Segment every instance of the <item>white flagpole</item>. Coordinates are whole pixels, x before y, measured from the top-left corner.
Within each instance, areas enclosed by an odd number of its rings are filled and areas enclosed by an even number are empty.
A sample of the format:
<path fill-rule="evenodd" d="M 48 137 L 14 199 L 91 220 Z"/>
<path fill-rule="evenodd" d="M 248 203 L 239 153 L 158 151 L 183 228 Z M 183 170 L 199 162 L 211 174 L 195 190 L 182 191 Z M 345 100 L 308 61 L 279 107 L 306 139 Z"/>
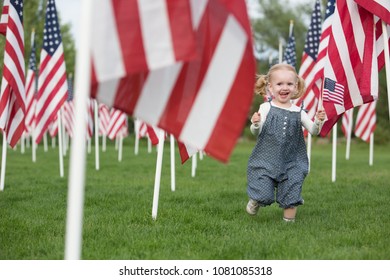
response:
<path fill-rule="evenodd" d="M 351 138 L 353 123 L 353 107 L 346 112 L 348 114 L 349 124 L 348 122 L 347 135 L 346 152 L 346 159 L 349 160 L 350 156 L 350 154 Z"/>
<path fill-rule="evenodd" d="M 371 133 L 370 137 L 370 141 L 369 156 L 369 166 L 372 166 L 373 165 L 374 149 L 374 133 Z"/>
<path fill-rule="evenodd" d="M 4 189 L 5 174 L 6 162 L 7 146 L 6 133 L 7 132 L 3 131 L 3 139 L 2 156 L 1 172 L 0 185 L 0 191 L 3 191 Z"/>
<path fill-rule="evenodd" d="M 48 151 L 47 136 L 47 131 L 46 131 L 43 136 L 44 151 L 47 152 Z"/>
<path fill-rule="evenodd" d="M 193 156 L 192 154 L 192 167 L 191 176 L 194 177 L 195 177 L 197 165 L 197 154 L 196 152 Z"/>
<path fill-rule="evenodd" d="M 151 153 L 152 151 L 152 145 L 151 140 L 149 136 L 147 136 L 147 147 L 148 153 Z"/>
<path fill-rule="evenodd" d="M 61 116 L 61 109 L 60 109 L 57 114 L 58 128 L 59 149 L 59 158 L 60 176 L 61 178 L 64 177 L 64 173 L 63 158 L 63 141 L 62 132 L 61 125 L 62 127 Z"/>
<path fill-rule="evenodd" d="M 336 180 L 336 161 L 337 143 L 337 123 L 335 123 L 335 124 L 332 131 L 333 136 L 332 147 L 332 182 L 335 182 Z"/>
<path fill-rule="evenodd" d="M 282 64 L 283 58 L 283 49 L 282 51 L 283 45 L 282 38 L 279 38 L 279 55 L 278 53 L 279 57 L 278 59 L 280 64 L 281 62 Z"/>
<path fill-rule="evenodd" d="M 311 161 L 311 157 L 312 141 L 312 136 L 309 132 L 307 138 L 307 149 L 308 165 L 308 169 L 310 172 Z"/>
<path fill-rule="evenodd" d="M 170 147 L 171 165 L 171 191 L 175 191 L 175 145 L 174 141 L 175 141 L 174 137 L 171 133 L 170 138 Z"/>
<path fill-rule="evenodd" d="M 96 170 L 99 170 L 100 168 L 99 155 L 99 125 L 98 106 L 97 101 L 95 98 L 94 102 L 94 106 L 95 128 L 95 166 Z"/>
<path fill-rule="evenodd" d="M 153 199 L 152 214 L 152 219 L 156 221 L 158 209 L 158 203 L 160 187 L 161 176 L 162 164 L 163 156 L 163 152 L 165 136 L 165 131 L 161 129 L 159 129 L 159 134 L 158 136 L 159 140 L 157 153 L 156 170 L 155 176 L 154 191 Z"/>
<path fill-rule="evenodd" d="M 66 138 L 66 133 L 64 124 L 62 120 L 61 118 L 61 127 L 58 128 L 61 129 L 62 133 L 62 148 L 63 156 L 66 156 L 67 152 L 66 141 L 67 143 Z M 61 116 L 63 116 L 63 107 L 59 110 L 61 110 Z"/>
<path fill-rule="evenodd" d="M 123 141 L 123 137 L 121 134 L 118 138 L 117 136 L 118 142 L 118 161 L 120 162 L 122 161 L 122 157 Z"/>
<path fill-rule="evenodd" d="M 25 152 L 25 132 L 23 132 L 21 138 L 21 153 L 24 154 Z"/>
<path fill-rule="evenodd" d="M 83 214 L 85 179 L 85 167 L 86 163 L 85 144 L 85 137 L 86 133 L 85 124 L 85 116 L 87 112 L 87 98 L 90 91 L 90 37 L 92 29 L 91 21 L 92 17 L 92 0 L 84 0 L 82 2 L 80 22 L 81 21 L 80 35 L 79 33 L 80 43 L 77 54 L 76 67 L 75 92 L 75 117 L 74 134 L 71 151 L 70 162 L 70 168 L 68 188 L 67 217 L 65 243 L 65 259 L 70 260 L 76 260 L 80 259 L 81 253 Z"/>
<path fill-rule="evenodd" d="M 87 140 L 88 148 L 88 154 L 92 153 L 91 152 L 91 138 L 89 138 L 89 135 Z"/>
<path fill-rule="evenodd" d="M 387 31 L 387 27 L 385 22 L 382 19 L 382 28 L 384 44 L 385 62 L 387 88 L 388 96 L 389 120 L 390 118 L 390 74 L 390 58 L 388 42 L 389 35 Z"/>
<path fill-rule="evenodd" d="M 106 135 L 107 134 L 103 133 L 102 138 L 102 151 L 105 152 L 106 150 Z"/>
<path fill-rule="evenodd" d="M 29 134 L 26 138 L 26 147 L 27 149 L 30 148 L 30 139 L 31 135 Z"/>
<path fill-rule="evenodd" d="M 33 135 L 32 140 L 32 160 L 35 164 L 36 160 L 36 153 L 37 145 L 35 139 L 35 135 L 36 131 L 35 127 L 35 123 L 34 121 L 33 128 L 34 126 L 32 134 Z"/>
<path fill-rule="evenodd" d="M 134 154 L 137 155 L 138 155 L 139 151 L 139 121 L 135 119 L 134 124 L 135 139 Z"/>

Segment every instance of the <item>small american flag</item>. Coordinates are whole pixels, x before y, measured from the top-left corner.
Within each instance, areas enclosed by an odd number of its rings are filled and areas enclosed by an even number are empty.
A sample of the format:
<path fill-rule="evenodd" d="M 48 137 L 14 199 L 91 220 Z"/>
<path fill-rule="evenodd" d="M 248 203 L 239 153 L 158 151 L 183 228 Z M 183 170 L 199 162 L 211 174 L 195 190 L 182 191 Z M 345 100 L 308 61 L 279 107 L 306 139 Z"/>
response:
<path fill-rule="evenodd" d="M 334 103 L 343 106 L 344 102 L 343 101 L 344 90 L 344 86 L 329 78 L 325 78 L 324 84 L 323 95 L 323 101 L 333 102 Z"/>

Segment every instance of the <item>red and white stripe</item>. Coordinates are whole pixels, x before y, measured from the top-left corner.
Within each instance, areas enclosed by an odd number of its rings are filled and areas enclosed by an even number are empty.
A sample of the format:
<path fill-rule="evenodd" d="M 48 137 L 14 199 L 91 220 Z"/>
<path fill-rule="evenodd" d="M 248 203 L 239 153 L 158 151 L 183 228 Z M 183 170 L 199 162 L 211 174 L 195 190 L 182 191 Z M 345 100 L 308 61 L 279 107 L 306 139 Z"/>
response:
<path fill-rule="evenodd" d="M 219 160 L 226 161 L 243 129 L 252 99 L 255 70 L 255 63 L 252 46 L 250 25 L 247 15 L 245 1 L 204 0 L 200 1 L 173 1 L 166 0 L 150 1 L 112 1 L 100 1 L 103 6 L 95 6 L 97 10 L 93 13 L 97 18 L 93 25 L 100 32 L 92 32 L 96 35 L 93 43 L 93 71 L 92 96 L 96 96 L 98 100 L 163 129 L 181 141 L 205 151 Z M 168 55 L 169 60 L 165 59 L 159 62 L 158 55 L 150 55 L 147 41 L 153 40 L 155 46 L 161 45 L 165 36 L 152 37 L 155 32 L 169 33 L 173 45 L 186 55 Z M 154 15 L 152 21 L 148 16 L 147 2 L 156 2 L 167 7 Z M 132 21 L 133 30 L 140 31 L 139 37 L 128 35 L 129 26 L 117 18 Z M 179 2 L 183 7 L 177 11 L 186 11 L 188 5 L 190 14 L 175 12 L 175 18 L 167 17 L 175 8 Z M 134 48 L 147 54 L 139 58 L 128 55 Z M 101 38 L 111 43 L 111 49 L 102 51 Z M 126 5 L 134 5 L 133 9 L 119 9 L 119 3 Z M 148 63 L 142 66 L 137 60 L 148 56 Z M 148 25 L 149 22 L 154 22 L 156 29 L 153 33 Z M 126 11 L 135 11 L 140 17 L 140 21 L 132 15 Z M 197 52 L 195 56 L 192 47 L 195 38 Z M 167 18 L 171 21 L 175 19 L 176 23 L 166 24 Z M 175 31 L 180 23 L 181 32 Z"/>
<path fill-rule="evenodd" d="M 178 141 L 179 154 L 180 154 L 181 159 L 181 163 L 183 164 L 191 157 L 199 151 L 196 148 L 192 147 L 191 146 L 184 143 Z"/>
<path fill-rule="evenodd" d="M 355 0 L 356 3 L 380 18 L 380 19 L 384 21 L 389 25 L 390 25 L 390 1 L 388 0 Z"/>
<path fill-rule="evenodd" d="M 149 125 L 142 121 L 137 119 L 136 121 L 137 123 L 136 127 L 140 128 L 139 129 L 138 134 L 139 138 L 148 137 L 151 141 L 152 145 L 157 145 L 159 142 L 159 140 L 156 132 L 158 129 Z"/>
<path fill-rule="evenodd" d="M 363 105 L 359 107 L 358 113 L 356 118 L 355 133 L 356 136 L 369 143 L 371 134 L 374 133 L 376 126 L 376 105 L 377 101 L 374 101 Z"/>
<path fill-rule="evenodd" d="M 47 130 L 51 138 L 53 138 L 57 136 L 58 132 L 58 117 L 57 115 L 49 125 Z"/>
<path fill-rule="evenodd" d="M 68 88 L 66 70 L 63 47 L 60 30 L 56 30 L 58 36 L 57 40 L 61 40 L 58 46 L 51 56 L 45 49 L 45 41 L 40 54 L 40 65 L 38 81 L 38 93 L 36 111 L 36 125 L 35 140 L 38 144 L 48 126 L 55 118 L 58 112 L 66 100 L 68 95 Z M 53 16 L 57 14 L 54 1 L 48 1 L 47 4 L 45 26 L 45 33 L 49 22 L 53 29 L 59 23 L 54 21 Z M 45 38 L 49 36 L 44 36 L 44 40 L 49 44 L 51 39 Z"/>
<path fill-rule="evenodd" d="M 343 114 L 342 119 L 342 124 L 341 128 L 343 133 L 346 138 L 348 138 L 349 130 L 350 125 L 353 120 L 353 108 L 351 108 Z"/>
<path fill-rule="evenodd" d="M 324 76 L 333 79 L 344 86 L 344 95 L 343 106 L 332 102 L 324 102 L 324 106 L 328 119 L 324 124 L 320 135 L 326 135 L 331 129 L 342 113 L 351 108 L 359 106 L 365 103 L 370 102 L 378 98 L 378 62 L 375 50 L 376 39 L 374 32 L 374 18 L 372 14 L 360 7 L 352 0 L 338 0 L 332 22 L 332 33 L 330 37 L 328 48 L 327 62 L 324 69 Z"/>
<path fill-rule="evenodd" d="M 26 115 L 25 119 L 26 131 L 30 133 L 32 130 L 35 122 L 35 118 L 36 96 L 36 72 L 31 69 L 30 68 L 27 72 L 26 83 Z"/>
<path fill-rule="evenodd" d="M 108 133 L 107 135 L 109 139 L 113 140 L 117 137 L 121 135 L 123 135 L 121 136 L 127 135 L 124 130 L 127 130 L 127 116 L 125 112 L 115 109 L 111 109 L 109 126 L 108 127 Z"/>
<path fill-rule="evenodd" d="M 307 109 L 308 116 L 312 119 L 314 119 L 318 104 L 318 101 L 320 93 L 320 88 L 316 85 L 315 80 L 315 71 L 314 71 L 317 60 L 317 58 L 314 59 L 309 53 L 304 50 L 302 57 L 301 63 L 298 74 L 305 80 L 306 90 L 303 96 L 295 102 L 298 106 L 303 103 L 305 111 Z M 311 18 L 311 25 L 321 26 L 321 16 L 316 15 L 321 12 L 321 3 L 317 0 L 314 7 Z M 315 48 L 315 46 L 310 47 L 309 46 L 315 44 L 311 40 L 319 39 L 321 34 L 316 34 L 316 29 L 312 30 L 308 29 L 311 34 L 308 33 L 305 43 L 309 48 Z M 318 49 L 316 53 L 318 56 Z M 305 135 L 307 132 L 305 129 Z M 317 20 L 319 21 L 317 24 Z"/>
<path fill-rule="evenodd" d="M 90 99 L 87 100 L 87 115 L 86 117 L 87 131 L 86 135 L 87 139 L 91 139 L 93 135 L 94 121 L 94 100 L 90 98 Z"/>
<path fill-rule="evenodd" d="M 64 103 L 63 110 L 62 118 L 64 127 L 65 127 L 65 130 L 70 137 L 73 137 L 74 117 L 74 113 L 75 109 L 74 107 L 74 103 L 73 98 L 72 100 L 68 100 Z"/>
<path fill-rule="evenodd" d="M 0 103 L 0 129 L 6 132 L 7 141 L 11 147 L 14 147 L 20 138 L 25 129 L 25 104 L 26 100 L 25 93 L 25 71 L 24 48 L 24 34 L 22 18 L 18 14 L 17 8 L 22 10 L 23 1 L 16 3 L 20 7 L 15 7 L 8 1 L 9 6 L 8 7 L 8 18 L 6 30 L 6 40 L 5 45 L 3 75 L 1 84 Z"/>
<path fill-rule="evenodd" d="M 108 106 L 102 103 L 100 103 L 99 106 L 99 135 L 107 135 L 107 132 L 110 119 L 110 112 Z"/>
<path fill-rule="evenodd" d="M 6 35 L 6 32 L 8 21 L 9 0 L 4 0 L 3 2 L 3 6 L 2 13 L 0 19 L 0 34 Z"/>

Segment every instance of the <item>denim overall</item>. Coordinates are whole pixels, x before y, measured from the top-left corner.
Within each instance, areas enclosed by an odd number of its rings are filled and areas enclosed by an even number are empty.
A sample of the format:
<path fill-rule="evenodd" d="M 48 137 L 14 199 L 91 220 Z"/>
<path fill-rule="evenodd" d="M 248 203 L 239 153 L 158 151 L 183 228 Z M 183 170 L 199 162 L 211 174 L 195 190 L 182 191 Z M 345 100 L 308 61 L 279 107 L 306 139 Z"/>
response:
<path fill-rule="evenodd" d="M 276 201 L 280 207 L 285 209 L 297 206 L 303 204 L 303 200 L 301 196 L 302 186 L 304 180 L 308 172 L 308 160 L 301 122 L 301 112 L 293 112 L 270 105 L 270 110 L 263 125 L 261 133 L 258 135 L 257 142 L 248 161 L 247 174 L 247 193 L 249 197 L 255 200 L 262 206 L 270 205 L 275 202 L 275 189 L 276 191 Z"/>

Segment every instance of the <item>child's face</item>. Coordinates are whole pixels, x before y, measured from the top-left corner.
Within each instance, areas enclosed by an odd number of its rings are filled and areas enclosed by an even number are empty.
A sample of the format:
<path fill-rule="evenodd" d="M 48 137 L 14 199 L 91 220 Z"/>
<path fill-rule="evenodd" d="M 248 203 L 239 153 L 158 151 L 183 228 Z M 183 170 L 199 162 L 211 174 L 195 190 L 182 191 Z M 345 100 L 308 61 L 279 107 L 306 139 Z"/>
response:
<path fill-rule="evenodd" d="M 290 102 L 292 96 L 296 94 L 297 88 L 297 84 L 296 75 L 294 72 L 282 69 L 273 72 L 270 78 L 270 83 L 269 81 L 268 87 L 270 91 L 274 97 L 274 101 L 281 104 L 285 104 Z"/>

